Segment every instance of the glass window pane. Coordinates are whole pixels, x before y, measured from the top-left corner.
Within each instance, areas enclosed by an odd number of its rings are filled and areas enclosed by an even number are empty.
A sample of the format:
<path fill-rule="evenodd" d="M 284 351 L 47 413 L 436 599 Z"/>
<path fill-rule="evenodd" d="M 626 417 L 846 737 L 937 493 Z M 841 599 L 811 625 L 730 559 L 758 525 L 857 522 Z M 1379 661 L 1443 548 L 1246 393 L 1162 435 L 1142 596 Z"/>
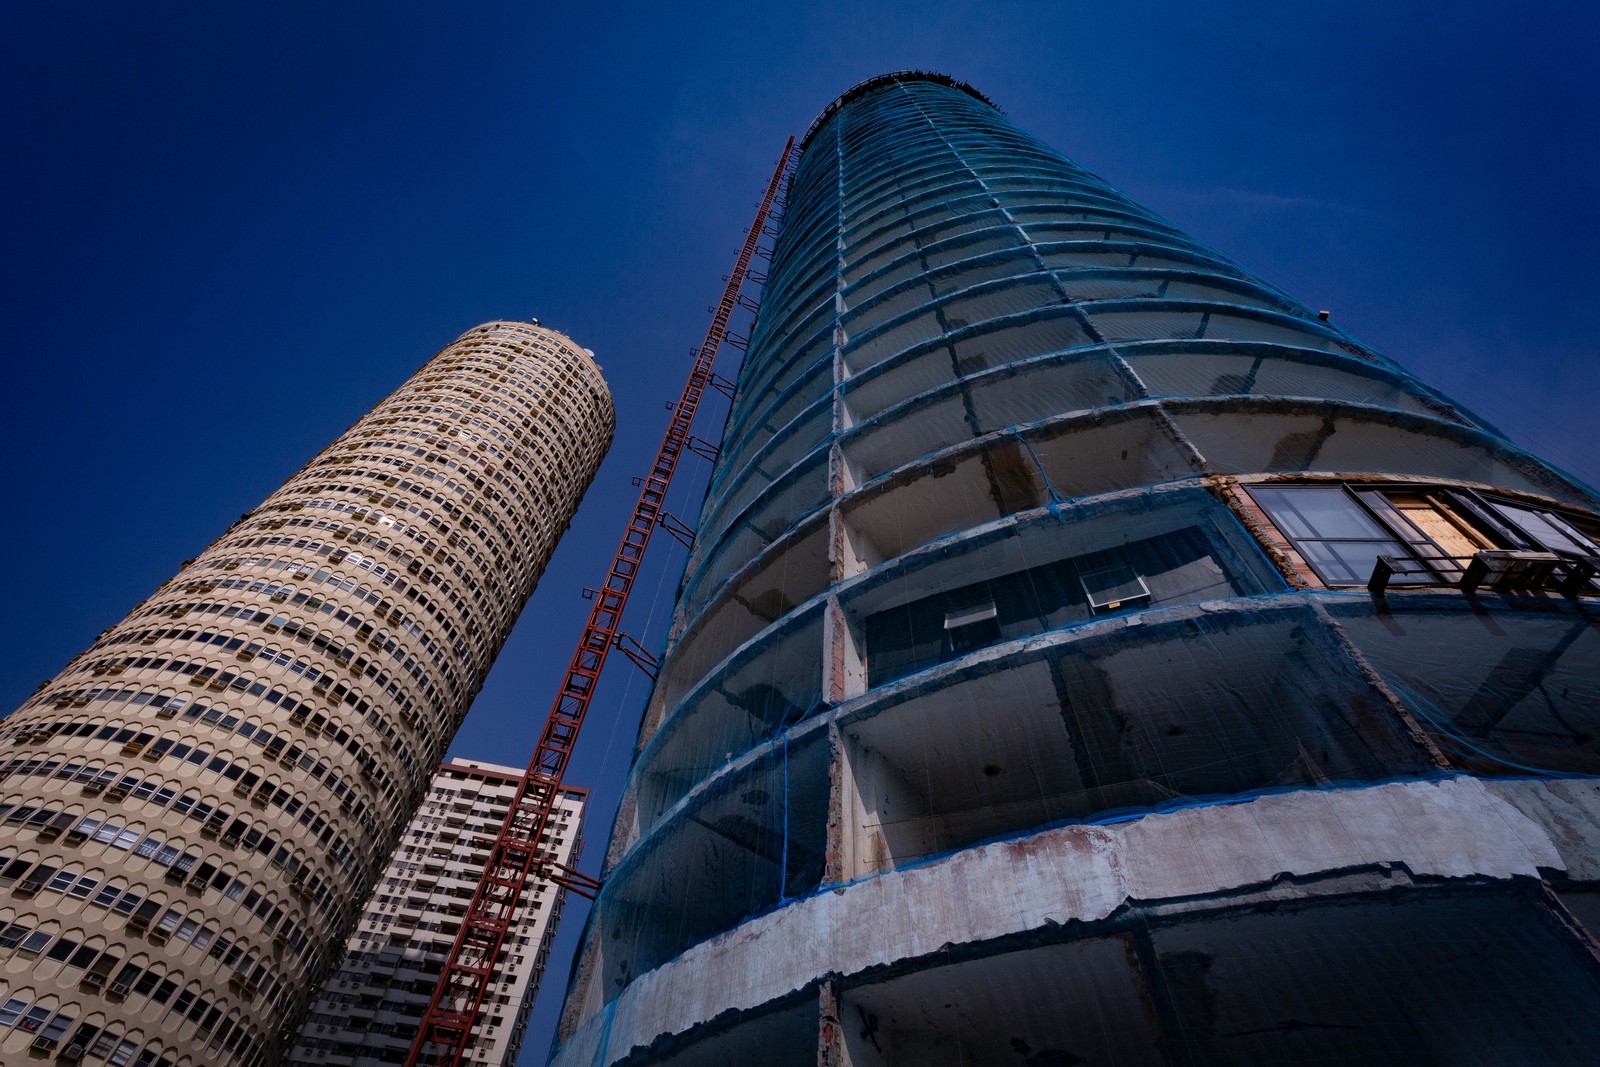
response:
<path fill-rule="evenodd" d="M 1251 488 L 1250 493 L 1271 516 L 1280 529 L 1293 538 L 1315 537 L 1322 538 L 1365 538 L 1384 537 L 1386 533 L 1378 524 L 1363 512 L 1348 492 L 1338 487 Z"/>
<path fill-rule="evenodd" d="M 1407 555 L 1396 541 L 1338 541 L 1304 541 L 1297 544 L 1298 549 L 1302 552 L 1324 580 L 1332 584 L 1364 584 L 1370 579 L 1378 555 L 1390 555 L 1407 559 Z M 1390 581 L 1415 581 L 1417 577 L 1396 574 Z"/>
<path fill-rule="evenodd" d="M 1591 555 L 1597 552 L 1596 546 L 1580 536 L 1557 517 L 1492 500 L 1494 507 L 1545 548 L 1554 551 Z"/>

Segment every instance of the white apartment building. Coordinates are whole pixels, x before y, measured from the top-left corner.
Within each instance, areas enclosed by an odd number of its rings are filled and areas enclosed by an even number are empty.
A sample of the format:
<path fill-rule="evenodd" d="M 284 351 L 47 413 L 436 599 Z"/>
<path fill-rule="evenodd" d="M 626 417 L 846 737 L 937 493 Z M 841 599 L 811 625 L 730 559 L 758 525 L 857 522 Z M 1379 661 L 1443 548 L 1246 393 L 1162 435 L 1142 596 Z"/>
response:
<path fill-rule="evenodd" d="M 344 959 L 323 984 L 287 1060 L 288 1064 L 363 1067 L 403 1062 L 513 796 L 521 769 L 457 758 L 439 766 L 428 795 L 404 833 L 346 945 Z M 483 1013 L 467 1050 L 468 1062 L 478 1066 L 514 1064 L 566 894 L 549 883 L 531 879 L 517 923 L 507 935 L 502 963 L 485 997 Z M 579 853 L 585 791 L 565 787 L 543 841 L 559 863 L 571 866 Z"/>

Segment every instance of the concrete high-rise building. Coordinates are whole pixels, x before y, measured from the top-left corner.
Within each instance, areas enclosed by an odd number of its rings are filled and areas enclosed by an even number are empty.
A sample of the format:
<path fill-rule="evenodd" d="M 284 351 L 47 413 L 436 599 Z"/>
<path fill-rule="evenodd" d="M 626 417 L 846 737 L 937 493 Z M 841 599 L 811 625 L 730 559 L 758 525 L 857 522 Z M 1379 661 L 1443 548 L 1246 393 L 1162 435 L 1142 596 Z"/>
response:
<path fill-rule="evenodd" d="M 804 139 L 751 342 L 562 1022 L 558 1065 L 712 1065 L 1570 1063 L 1600 1058 L 1600 976 L 1594 939 L 1600 874 L 1600 615 L 1596 498 L 1373 350 L 1032 138 L 969 87 L 939 76 L 901 73 L 862 83 L 826 109 Z"/>
<path fill-rule="evenodd" d="M 370 1067 L 403 1061 L 483 871 L 491 843 L 499 833 L 524 769 L 456 758 L 438 767 L 430 792 L 416 812 L 364 906 L 357 930 L 346 940 L 344 959 L 323 983 L 286 1061 L 297 1067 Z M 550 882 L 530 883 L 484 999 L 484 1010 L 465 1052 L 465 1063 L 511 1067 L 519 1054 L 528 1013 L 543 974 L 566 894 Z M 564 789 L 545 837 L 546 851 L 557 862 L 572 867 L 580 850 L 584 791 Z"/>
<path fill-rule="evenodd" d="M 0 1062 L 25 1063 L 29 1055 L 164 1067 L 275 1064 L 303 1006 L 341 949 L 344 937 L 604 455 L 614 430 L 613 403 L 592 355 L 559 333 L 525 323 L 497 322 L 469 330 L 233 526 L 0 723 Z"/>

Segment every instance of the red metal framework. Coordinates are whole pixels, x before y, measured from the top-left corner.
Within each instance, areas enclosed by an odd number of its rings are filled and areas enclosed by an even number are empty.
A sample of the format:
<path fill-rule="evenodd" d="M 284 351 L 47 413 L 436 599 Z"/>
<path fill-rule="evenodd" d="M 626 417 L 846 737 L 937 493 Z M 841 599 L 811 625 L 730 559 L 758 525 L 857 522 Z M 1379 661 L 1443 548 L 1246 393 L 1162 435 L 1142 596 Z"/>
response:
<path fill-rule="evenodd" d="M 663 522 L 665 498 L 679 458 L 691 445 L 690 428 L 705 390 L 713 379 L 712 368 L 779 190 L 795 142 L 790 138 L 764 195 L 691 372 L 617 550 L 604 585 L 593 593 L 593 608 L 527 770 L 519 786 L 405 1062 L 408 1067 L 459 1067 L 506 936 L 531 874 L 592 897 L 599 883 L 555 862 L 545 852 L 540 842 L 561 787 L 562 777 L 607 656 L 618 643 L 620 620 L 653 529 Z"/>

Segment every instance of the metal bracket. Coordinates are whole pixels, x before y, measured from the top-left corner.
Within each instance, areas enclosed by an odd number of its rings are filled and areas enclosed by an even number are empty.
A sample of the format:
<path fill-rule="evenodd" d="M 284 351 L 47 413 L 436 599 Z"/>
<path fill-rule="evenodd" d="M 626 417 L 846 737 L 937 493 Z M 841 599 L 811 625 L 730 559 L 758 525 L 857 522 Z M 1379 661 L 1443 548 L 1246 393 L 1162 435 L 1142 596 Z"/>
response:
<path fill-rule="evenodd" d="M 720 375 L 714 373 L 707 382 L 710 386 L 731 400 L 734 398 L 736 389 L 735 383 Z"/>
<path fill-rule="evenodd" d="M 720 447 L 699 437 L 691 435 L 686 442 L 686 447 L 697 455 L 714 462 L 720 454 Z"/>
<path fill-rule="evenodd" d="M 626 632 L 620 632 L 613 638 L 613 644 L 616 649 L 624 654 L 627 658 L 653 681 L 656 680 L 660 667 L 660 661 L 650 654 L 639 642 Z"/>
<path fill-rule="evenodd" d="M 563 888 L 583 896 L 593 901 L 602 887 L 602 881 L 570 867 L 545 858 L 541 865 L 550 881 Z"/>
<path fill-rule="evenodd" d="M 675 538 L 686 547 L 692 547 L 694 536 L 694 530 L 669 512 L 662 511 L 657 518 L 657 524 L 662 530 Z"/>

